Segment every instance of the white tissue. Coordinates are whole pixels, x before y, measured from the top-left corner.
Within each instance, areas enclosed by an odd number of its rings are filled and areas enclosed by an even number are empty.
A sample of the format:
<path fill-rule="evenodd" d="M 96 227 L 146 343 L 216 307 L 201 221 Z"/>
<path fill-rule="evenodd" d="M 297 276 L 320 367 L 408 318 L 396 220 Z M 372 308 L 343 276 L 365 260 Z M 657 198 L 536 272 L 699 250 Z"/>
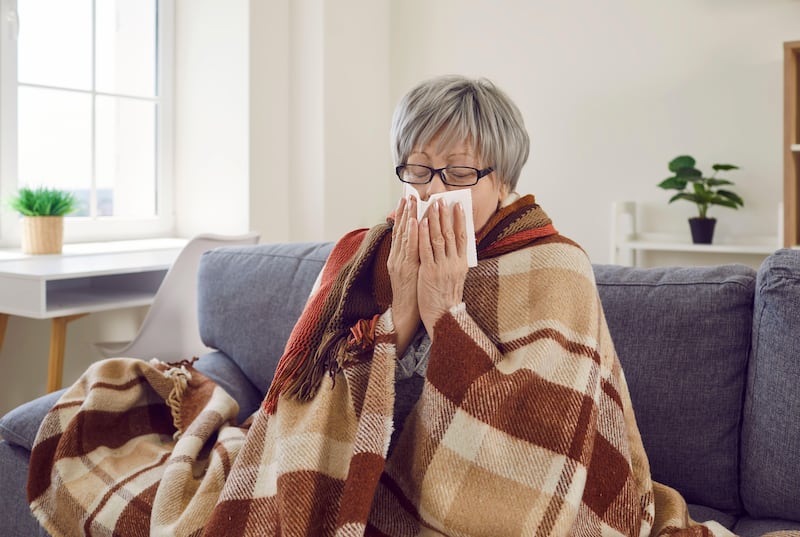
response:
<path fill-rule="evenodd" d="M 408 184 L 404 184 L 404 197 L 413 196 L 417 199 L 417 218 L 421 219 L 433 201 L 441 199 L 450 207 L 457 203 L 461 203 L 465 213 L 465 217 L 467 241 L 466 248 L 467 263 L 468 267 L 473 267 L 478 265 L 472 206 L 471 189 L 463 189 L 448 191 L 431 195 L 428 200 L 424 201 L 420 199 L 419 194 L 415 188 Z"/>

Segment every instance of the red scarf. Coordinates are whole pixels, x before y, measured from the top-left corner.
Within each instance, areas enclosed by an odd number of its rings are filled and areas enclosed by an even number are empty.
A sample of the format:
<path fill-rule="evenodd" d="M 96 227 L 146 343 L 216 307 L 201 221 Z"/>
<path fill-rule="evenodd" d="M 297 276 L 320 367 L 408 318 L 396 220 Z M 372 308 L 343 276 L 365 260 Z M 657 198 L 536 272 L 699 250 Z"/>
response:
<path fill-rule="evenodd" d="M 290 336 L 263 405 L 268 414 L 274 413 L 280 395 L 284 394 L 303 401 L 313 399 L 325 374 L 334 375 L 349 363 L 370 358 L 376 318 L 392 304 L 391 287 L 386 265 L 391 244 L 391 231 L 393 223 L 392 218 L 370 230 L 362 229 L 351 232 L 338 241 L 333 249 L 323 270 L 320 287 L 310 299 Z M 530 194 L 495 212 L 476 237 L 478 260 L 487 259 L 523 248 L 542 238 L 557 234 L 550 220 Z"/>

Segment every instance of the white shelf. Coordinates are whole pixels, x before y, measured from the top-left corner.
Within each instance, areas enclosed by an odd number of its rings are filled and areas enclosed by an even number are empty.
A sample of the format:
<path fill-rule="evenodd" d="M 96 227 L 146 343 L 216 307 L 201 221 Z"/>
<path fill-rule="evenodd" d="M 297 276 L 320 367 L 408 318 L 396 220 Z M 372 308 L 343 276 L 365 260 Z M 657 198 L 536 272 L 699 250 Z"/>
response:
<path fill-rule="evenodd" d="M 128 291 L 124 290 L 116 292 L 109 290 L 102 292 L 93 292 L 80 289 L 73 291 L 56 291 L 47 296 L 47 315 L 53 317 L 59 317 L 82 313 L 92 313 L 132 307 L 147 306 L 152 304 L 156 290 L 146 291 Z"/>
<path fill-rule="evenodd" d="M 718 243 L 712 244 L 697 244 L 686 242 L 675 241 L 665 242 L 641 239 L 621 241 L 618 245 L 618 248 L 639 250 L 708 253 L 748 254 L 759 255 L 769 255 L 779 248 L 777 238 L 767 243 L 760 244 L 755 242 L 747 243 L 749 242 L 722 244 Z"/>
<path fill-rule="evenodd" d="M 711 244 L 696 244 L 691 242 L 688 229 L 683 235 L 648 232 L 639 232 L 637 224 L 637 203 L 628 201 L 615 203 L 612 209 L 612 241 L 611 262 L 627 265 L 637 265 L 637 252 L 649 251 L 658 252 L 674 252 L 690 254 L 731 254 L 745 256 L 752 261 L 752 256 L 766 257 L 781 248 L 782 242 L 779 226 L 777 236 L 760 236 L 728 238 L 722 237 Z M 782 206 L 778 206 L 778 226 L 782 221 Z"/>

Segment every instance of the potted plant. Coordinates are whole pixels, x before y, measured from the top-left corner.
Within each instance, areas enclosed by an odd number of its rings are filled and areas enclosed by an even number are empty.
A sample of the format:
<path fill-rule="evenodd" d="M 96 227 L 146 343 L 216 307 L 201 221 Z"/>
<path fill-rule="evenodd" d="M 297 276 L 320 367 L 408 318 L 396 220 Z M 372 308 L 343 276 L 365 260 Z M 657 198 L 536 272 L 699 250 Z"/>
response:
<path fill-rule="evenodd" d="M 743 206 L 744 202 L 740 196 L 729 190 L 720 187 L 734 184 L 728 180 L 716 176 L 718 172 L 739 169 L 738 166 L 730 164 L 712 164 L 713 172 L 710 177 L 704 177 L 703 173 L 695 167 L 696 161 L 692 156 L 684 155 L 675 158 L 669 162 L 668 167 L 673 174 L 658 184 L 660 188 L 680 191 L 669 199 L 669 203 L 679 200 L 685 200 L 696 204 L 699 216 L 689 219 L 693 242 L 701 244 L 708 244 L 712 242 L 716 219 L 707 217 L 707 211 L 711 205 L 718 205 L 734 209 Z"/>
<path fill-rule="evenodd" d="M 22 216 L 22 234 L 21 238 L 23 252 L 29 254 L 50 254 L 61 253 L 63 240 L 63 217 L 77 209 L 77 200 L 73 194 L 69 192 L 52 188 L 40 187 L 34 189 L 27 187 L 23 187 L 18 190 L 17 195 L 10 200 L 9 205 Z"/>

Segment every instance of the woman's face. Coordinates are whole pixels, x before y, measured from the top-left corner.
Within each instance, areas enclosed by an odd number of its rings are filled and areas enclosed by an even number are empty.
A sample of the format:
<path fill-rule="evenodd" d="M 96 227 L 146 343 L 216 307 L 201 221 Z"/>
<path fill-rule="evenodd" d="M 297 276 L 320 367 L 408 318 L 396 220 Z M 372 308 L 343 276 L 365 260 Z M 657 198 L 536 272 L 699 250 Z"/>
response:
<path fill-rule="evenodd" d="M 465 142 L 457 143 L 441 151 L 437 151 L 438 141 L 437 135 L 424 147 L 416 147 L 408 157 L 406 164 L 415 164 L 427 166 L 436 169 L 451 166 L 466 166 L 481 169 L 495 165 L 493 163 L 480 162 L 472 145 Z M 481 178 L 473 187 L 468 187 L 471 191 L 474 226 L 476 235 L 497 209 L 500 201 L 508 194 L 504 184 L 498 179 L 496 171 Z M 443 183 L 439 174 L 435 174 L 430 183 L 419 185 L 413 185 L 422 200 L 426 200 L 433 194 L 460 188 L 450 186 Z"/>

